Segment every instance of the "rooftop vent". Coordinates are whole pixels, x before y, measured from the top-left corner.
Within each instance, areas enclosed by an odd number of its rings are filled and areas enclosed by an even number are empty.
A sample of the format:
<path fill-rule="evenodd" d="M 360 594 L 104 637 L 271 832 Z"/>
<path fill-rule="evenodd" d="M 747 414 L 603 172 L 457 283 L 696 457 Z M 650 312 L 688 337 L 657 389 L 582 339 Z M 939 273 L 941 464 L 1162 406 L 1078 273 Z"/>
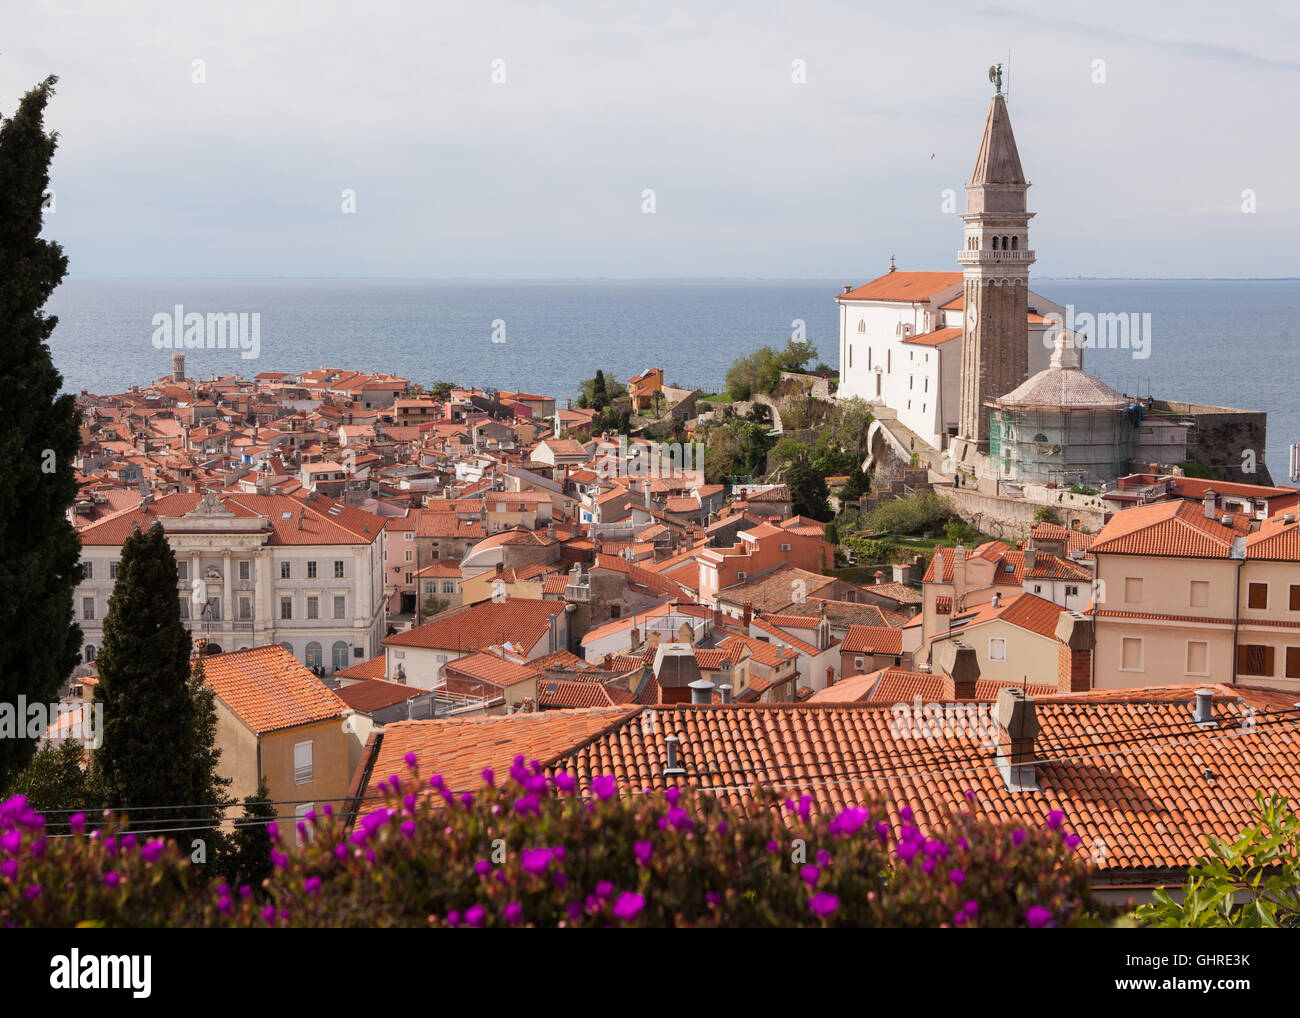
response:
<path fill-rule="evenodd" d="M 680 766 L 679 757 L 679 738 L 675 735 L 671 734 L 665 737 L 667 760 L 664 775 L 685 775 L 684 769 Z"/>
<path fill-rule="evenodd" d="M 1218 723 L 1214 718 L 1212 704 L 1213 690 L 1202 688 L 1196 691 L 1196 702 L 1194 708 L 1194 720 L 1197 725 L 1203 728 L 1210 727 L 1216 727 Z"/>
<path fill-rule="evenodd" d="M 1297 517 L 1296 513 L 1288 513 L 1284 515 L 1283 520 L 1284 524 L 1292 524 L 1296 522 Z"/>

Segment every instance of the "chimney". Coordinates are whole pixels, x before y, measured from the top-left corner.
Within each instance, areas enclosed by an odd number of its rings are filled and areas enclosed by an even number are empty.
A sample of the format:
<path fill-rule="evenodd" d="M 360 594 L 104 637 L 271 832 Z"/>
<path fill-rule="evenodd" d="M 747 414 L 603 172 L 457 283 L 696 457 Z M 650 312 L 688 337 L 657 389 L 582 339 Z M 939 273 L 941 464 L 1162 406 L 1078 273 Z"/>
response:
<path fill-rule="evenodd" d="M 1034 761 L 1036 737 L 1039 731 L 1034 700 L 1020 688 L 1004 688 L 999 694 L 995 708 L 998 727 L 997 767 L 1010 792 L 1037 790 L 1036 766 Z"/>
<path fill-rule="evenodd" d="M 752 617 L 752 602 L 746 600 L 743 604 L 743 611 L 742 620 L 743 626 L 746 631 L 749 629 Z"/>
<path fill-rule="evenodd" d="M 883 570 L 877 569 L 873 575 L 875 584 L 882 584 L 885 579 L 885 574 Z"/>
<path fill-rule="evenodd" d="M 634 650 L 640 642 L 640 629 L 633 627 L 630 632 L 631 645 Z"/>
<path fill-rule="evenodd" d="M 504 569 L 504 562 L 499 560 L 496 564 L 495 572 L 498 577 L 503 575 Z"/>
<path fill-rule="evenodd" d="M 712 695 L 714 688 L 713 683 L 707 679 L 701 678 L 688 684 L 691 691 L 691 701 L 693 705 L 708 704 L 712 703 Z"/>
<path fill-rule="evenodd" d="M 685 770 L 680 766 L 679 753 L 679 738 L 675 735 L 670 734 L 665 737 L 666 751 L 667 758 L 664 776 L 675 775 L 685 776 Z"/>
<path fill-rule="evenodd" d="M 1035 567 L 1036 559 L 1036 548 L 1031 546 L 1024 549 L 1024 568 L 1027 573 Z"/>
<path fill-rule="evenodd" d="M 974 701 L 976 697 L 976 685 L 980 671 L 975 649 L 961 641 L 945 640 L 934 644 L 934 663 L 943 674 L 943 697 L 953 701 Z"/>
<path fill-rule="evenodd" d="M 1207 488 L 1203 496 L 1203 505 L 1205 518 L 1210 519 L 1215 519 L 1215 503 L 1217 495 L 1212 488 Z"/>
<path fill-rule="evenodd" d="M 1217 727 L 1218 723 L 1214 718 L 1212 704 L 1213 690 L 1206 688 L 1196 690 L 1196 701 L 1194 709 L 1194 720 L 1199 727 L 1204 728 Z"/>
<path fill-rule="evenodd" d="M 556 525 L 553 519 L 547 523 L 547 535 L 549 539 L 554 540 L 556 539 Z"/>
<path fill-rule="evenodd" d="M 732 686 L 729 684 L 724 684 L 719 687 L 719 691 L 721 702 L 725 704 L 732 702 Z"/>
<path fill-rule="evenodd" d="M 965 547 L 959 542 L 953 550 L 954 557 L 953 562 L 953 588 L 954 610 L 966 589 L 965 583 L 966 563 L 967 556 Z"/>
<path fill-rule="evenodd" d="M 1092 621 L 1080 611 L 1062 612 L 1058 620 L 1055 635 L 1060 644 L 1058 659 L 1058 691 L 1063 692 L 1087 692 L 1091 687 L 1091 659 L 1095 641 Z"/>
<path fill-rule="evenodd" d="M 994 609 L 1000 607 L 1001 601 L 1001 592 L 995 592 L 992 597 L 991 605 Z"/>

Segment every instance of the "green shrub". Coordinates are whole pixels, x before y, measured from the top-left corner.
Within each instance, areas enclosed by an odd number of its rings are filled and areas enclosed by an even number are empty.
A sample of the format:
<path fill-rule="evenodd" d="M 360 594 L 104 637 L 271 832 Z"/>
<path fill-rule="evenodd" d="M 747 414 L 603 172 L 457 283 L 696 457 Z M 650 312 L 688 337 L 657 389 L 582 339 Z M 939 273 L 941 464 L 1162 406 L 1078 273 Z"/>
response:
<path fill-rule="evenodd" d="M 970 810 L 957 810 L 943 829 L 921 834 L 904 805 L 897 828 L 884 820 L 881 805 L 845 809 L 832 819 L 813 812 L 810 796 L 781 804 L 774 794 L 754 789 L 756 813 L 738 816 L 713 797 L 672 788 L 663 793 L 619 796 L 612 776 L 595 777 L 591 799 L 574 795 L 576 780 L 565 772 L 551 778 L 519 757 L 508 781 L 473 793 L 447 790 L 439 775 L 422 785 L 412 757 L 409 775 L 382 780 L 384 802 L 349 828 L 328 810 L 299 822 L 307 842 L 295 848 L 293 832 L 271 828 L 273 873 L 258 889 L 202 879 L 172 841 L 138 840 L 110 817 L 104 830 L 47 839 L 43 819 L 16 797 L 0 807 L 0 923 L 21 927 L 120 926 L 308 927 L 527 926 L 812 926 L 881 927 L 1090 925 L 1115 914 L 1091 895 L 1087 867 L 1058 811 L 1041 830 L 978 821 Z"/>
<path fill-rule="evenodd" d="M 921 490 L 903 498 L 883 502 L 863 516 L 863 522 L 870 529 L 879 533 L 916 534 L 935 529 L 952 515 L 949 508 L 932 490 Z"/>

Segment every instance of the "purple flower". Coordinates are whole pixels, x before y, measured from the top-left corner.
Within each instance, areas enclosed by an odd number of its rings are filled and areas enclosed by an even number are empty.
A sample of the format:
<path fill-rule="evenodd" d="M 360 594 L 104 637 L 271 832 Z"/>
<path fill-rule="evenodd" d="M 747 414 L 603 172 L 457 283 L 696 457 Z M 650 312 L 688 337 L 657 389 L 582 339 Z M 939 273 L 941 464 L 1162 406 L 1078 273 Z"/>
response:
<path fill-rule="evenodd" d="M 562 891 L 566 889 L 568 884 L 568 876 L 563 872 L 556 872 L 553 876 L 553 881 L 554 885 L 558 890 Z"/>
<path fill-rule="evenodd" d="M 1027 836 L 1027 832 L 1022 829 L 1016 829 L 1012 835 L 1012 842 L 1013 846 L 1018 847 L 1024 842 Z"/>
<path fill-rule="evenodd" d="M 716 907 L 720 901 L 720 896 L 715 892 L 706 892 L 705 899 L 706 897 L 706 903 L 711 907 Z"/>
<path fill-rule="evenodd" d="M 40 895 L 41 889 L 39 885 L 33 884 L 24 889 L 23 896 L 28 900 L 33 900 Z"/>
<path fill-rule="evenodd" d="M 881 841 L 885 841 L 889 838 L 890 830 L 889 825 L 885 822 L 881 821 L 876 824 L 876 832 L 878 837 Z"/>
<path fill-rule="evenodd" d="M 286 867 L 288 863 L 288 859 L 287 855 L 276 850 L 272 850 L 271 855 L 271 860 L 276 868 L 282 868 Z"/>
<path fill-rule="evenodd" d="M 348 850 L 345 844 L 339 842 L 334 849 L 334 855 L 337 860 L 341 862 L 347 859 L 348 854 Z"/>
<path fill-rule="evenodd" d="M 409 752 L 404 755 L 404 760 L 408 767 L 413 771 L 416 769 L 418 757 L 414 752 Z"/>
<path fill-rule="evenodd" d="M 681 791 L 679 787 L 673 786 L 665 790 L 664 797 L 668 804 L 675 807 L 679 801 L 681 796 Z"/>
<path fill-rule="evenodd" d="M 539 796 L 546 794 L 548 787 L 548 781 L 544 775 L 531 775 L 524 778 L 522 783 L 526 790 Z"/>
<path fill-rule="evenodd" d="M 648 863 L 651 857 L 653 849 L 652 841 L 636 841 L 634 844 L 634 853 L 639 865 L 644 866 Z"/>
<path fill-rule="evenodd" d="M 667 824 L 680 831 L 689 829 L 693 827 L 694 823 L 685 810 L 680 808 L 673 808 L 668 811 L 666 818 Z"/>
<path fill-rule="evenodd" d="M 835 912 L 838 907 L 839 901 L 837 896 L 824 892 L 819 892 L 810 899 L 808 904 L 811 912 L 820 918 L 826 918 Z"/>
<path fill-rule="evenodd" d="M 798 812 L 801 819 L 807 821 L 809 818 L 811 810 L 812 796 L 808 794 L 803 794 L 800 798 Z"/>
<path fill-rule="evenodd" d="M 1027 923 L 1030 928 L 1043 928 L 1049 923 L 1052 917 L 1049 910 L 1041 906 L 1033 906 L 1026 911 L 1025 916 Z"/>
<path fill-rule="evenodd" d="M 160 839 L 155 839 L 147 842 L 142 848 L 140 853 L 147 863 L 152 864 L 156 862 L 164 853 L 166 844 L 164 840 Z"/>
<path fill-rule="evenodd" d="M 967 789 L 964 793 L 965 798 L 970 802 L 974 802 L 976 793 L 973 789 Z"/>
<path fill-rule="evenodd" d="M 279 835 L 278 824 L 273 821 L 266 823 L 267 834 L 272 843 L 277 843 L 279 840 Z"/>
<path fill-rule="evenodd" d="M 474 800 L 473 793 L 466 791 L 460 797 L 461 805 L 467 810 L 472 807 Z"/>
<path fill-rule="evenodd" d="M 516 800 L 514 804 L 514 810 L 521 815 L 526 815 L 530 813 L 540 815 L 539 799 L 537 795 L 531 793 Z"/>
<path fill-rule="evenodd" d="M 0 877 L 10 881 L 16 878 L 18 870 L 18 864 L 16 860 L 11 859 L 7 859 L 0 863 Z"/>
<path fill-rule="evenodd" d="M 137 839 L 135 835 L 131 833 L 127 833 L 122 836 L 121 841 L 121 846 L 124 851 L 130 851 L 134 850 L 137 844 Z"/>
<path fill-rule="evenodd" d="M 481 877 L 487 876 L 490 872 L 492 868 L 491 863 L 485 859 L 480 859 L 475 864 L 474 868 L 477 875 Z"/>
<path fill-rule="evenodd" d="M 84 831 L 86 823 L 86 815 L 83 813 L 75 813 L 69 819 L 69 825 L 73 833 L 79 834 Z"/>
<path fill-rule="evenodd" d="M 724 836 L 727 834 L 728 828 L 726 821 L 719 821 L 716 827 L 717 832 L 720 836 Z"/>
<path fill-rule="evenodd" d="M 492 787 L 494 784 L 495 774 L 493 768 L 485 768 L 482 772 L 482 777 L 485 784 Z"/>
<path fill-rule="evenodd" d="M 367 834 L 372 834 L 381 827 L 388 823 L 391 815 L 389 810 L 385 807 L 381 807 L 362 817 L 362 827 Z"/>
<path fill-rule="evenodd" d="M 517 925 L 522 918 L 523 910 L 522 905 L 517 902 L 512 902 L 507 904 L 503 910 L 503 916 L 507 922 L 512 926 Z"/>
<path fill-rule="evenodd" d="M 963 912 L 972 918 L 979 912 L 979 906 L 977 901 L 973 900 L 967 900 L 963 906 Z"/>
<path fill-rule="evenodd" d="M 573 901 L 566 904 L 566 911 L 571 921 L 575 922 L 582 918 L 584 910 L 581 902 Z"/>
<path fill-rule="evenodd" d="M 20 831 L 16 829 L 9 829 L 0 835 L 0 849 L 9 854 L 15 854 L 21 845 L 22 836 Z"/>
<path fill-rule="evenodd" d="M 239 891 L 241 898 L 248 900 L 252 894 L 251 886 L 246 884 L 240 886 Z"/>
<path fill-rule="evenodd" d="M 403 807 L 408 814 L 414 814 L 416 803 L 416 797 L 413 793 L 409 793 L 403 797 Z"/>
<path fill-rule="evenodd" d="M 919 843 L 913 840 L 902 842 L 897 846 L 896 851 L 898 857 L 906 863 L 912 859 L 920 849 Z"/>
<path fill-rule="evenodd" d="M 819 849 L 815 856 L 818 866 L 827 867 L 831 864 L 831 858 L 828 852 Z"/>
<path fill-rule="evenodd" d="M 766 848 L 769 853 L 775 853 L 779 851 L 779 843 L 775 840 L 769 840 L 766 844 Z"/>
<path fill-rule="evenodd" d="M 486 915 L 485 911 L 482 906 L 476 904 L 467 909 L 464 915 L 465 921 L 471 926 L 476 928 L 483 925 Z"/>
<path fill-rule="evenodd" d="M 911 822 L 914 815 L 912 808 L 908 805 L 904 805 L 898 811 L 900 819 L 905 822 Z"/>
<path fill-rule="evenodd" d="M 1054 810 L 1048 813 L 1046 820 L 1046 825 L 1053 830 L 1059 829 L 1063 824 L 1065 816 L 1064 812 L 1060 810 Z"/>
<path fill-rule="evenodd" d="M 617 793 L 617 784 L 614 775 L 600 775 L 592 779 L 592 789 L 597 798 L 603 801 L 608 799 Z"/>
<path fill-rule="evenodd" d="M 613 907 L 613 914 L 618 918 L 624 921 L 629 921 L 635 918 L 644 908 L 645 900 L 641 894 L 631 891 L 620 894 Z"/>
<path fill-rule="evenodd" d="M 108 871 L 103 876 L 103 883 L 107 886 L 113 888 L 119 886 L 121 879 L 120 875 L 114 871 Z"/>
<path fill-rule="evenodd" d="M 927 874 L 932 874 L 936 866 L 936 860 L 931 857 L 925 859 L 922 865 L 923 871 Z"/>
<path fill-rule="evenodd" d="M 561 771 L 556 773 L 554 779 L 554 783 L 557 789 L 562 792 L 567 794 L 573 792 L 576 787 L 576 780 L 573 775 L 566 771 Z"/>
<path fill-rule="evenodd" d="M 810 864 L 802 867 L 800 872 L 802 880 L 811 887 L 816 885 L 820 876 L 821 871 L 819 867 L 815 865 Z"/>
<path fill-rule="evenodd" d="M 521 860 L 523 869 L 528 873 L 534 875 L 539 875 L 547 870 L 553 857 L 553 850 L 546 848 L 531 849 L 527 848 L 522 851 Z"/>
<path fill-rule="evenodd" d="M 869 810 L 855 807 L 848 807 L 841 811 L 828 826 L 828 831 L 833 834 L 841 834 L 852 835 L 857 833 L 863 826 L 869 818 Z"/>
<path fill-rule="evenodd" d="M 304 889 L 308 896 L 316 896 L 320 889 L 322 882 L 320 876 L 312 876 L 307 879 L 304 884 Z"/>
<path fill-rule="evenodd" d="M 613 891 L 613 884 L 608 881 L 601 881 L 596 886 L 595 890 L 596 896 L 600 899 L 607 899 Z"/>
<path fill-rule="evenodd" d="M 401 833 L 408 841 L 414 839 L 416 831 L 416 823 L 412 820 L 406 820 L 401 826 Z"/>
<path fill-rule="evenodd" d="M 964 871 L 958 868 L 955 868 L 949 871 L 949 879 L 952 884 L 960 886 L 965 881 L 966 877 Z"/>
<path fill-rule="evenodd" d="M 233 905 L 232 898 L 227 894 L 221 896 L 218 900 L 218 909 L 221 914 L 226 915 L 230 915 L 233 910 Z"/>
<path fill-rule="evenodd" d="M 1076 848 L 1081 843 L 1081 839 L 1077 834 L 1071 833 L 1065 837 L 1065 843 L 1068 848 L 1072 850 Z"/>
<path fill-rule="evenodd" d="M 270 904 L 268 904 L 262 911 L 262 917 L 265 922 L 270 923 L 274 921 L 276 913 L 275 906 Z"/>

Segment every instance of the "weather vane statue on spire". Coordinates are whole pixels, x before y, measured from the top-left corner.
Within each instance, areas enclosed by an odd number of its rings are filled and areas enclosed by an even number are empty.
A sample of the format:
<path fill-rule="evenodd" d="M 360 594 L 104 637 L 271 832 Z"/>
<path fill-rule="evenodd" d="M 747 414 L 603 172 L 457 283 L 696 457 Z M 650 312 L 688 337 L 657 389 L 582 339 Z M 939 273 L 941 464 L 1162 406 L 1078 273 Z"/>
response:
<path fill-rule="evenodd" d="M 1002 95 L 1002 64 L 997 64 L 990 67 L 988 73 L 989 81 L 995 84 L 996 88 L 996 94 Z"/>

